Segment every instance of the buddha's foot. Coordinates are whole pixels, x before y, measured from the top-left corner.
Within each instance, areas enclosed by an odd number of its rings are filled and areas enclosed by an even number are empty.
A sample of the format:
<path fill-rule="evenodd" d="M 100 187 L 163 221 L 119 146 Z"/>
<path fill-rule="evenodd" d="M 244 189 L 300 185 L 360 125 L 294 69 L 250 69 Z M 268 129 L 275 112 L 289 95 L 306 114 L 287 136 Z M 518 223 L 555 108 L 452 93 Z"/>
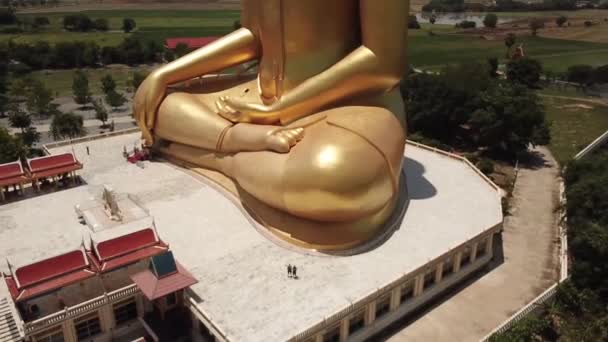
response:
<path fill-rule="evenodd" d="M 280 153 L 286 153 L 304 137 L 304 128 L 288 128 L 266 125 L 259 125 L 244 123 L 239 123 L 229 129 L 222 145 L 222 151 L 229 152 L 254 151 L 259 151 L 268 150 Z"/>

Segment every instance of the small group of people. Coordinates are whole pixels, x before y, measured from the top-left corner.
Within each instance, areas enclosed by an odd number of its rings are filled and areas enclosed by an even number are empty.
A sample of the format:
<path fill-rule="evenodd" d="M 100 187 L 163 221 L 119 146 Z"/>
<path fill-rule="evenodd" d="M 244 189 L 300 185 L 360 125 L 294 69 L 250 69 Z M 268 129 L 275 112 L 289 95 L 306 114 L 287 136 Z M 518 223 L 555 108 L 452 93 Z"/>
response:
<path fill-rule="evenodd" d="M 289 264 L 287 265 L 287 269 L 288 277 L 291 278 L 298 279 L 297 272 L 297 267 L 294 265 Z"/>

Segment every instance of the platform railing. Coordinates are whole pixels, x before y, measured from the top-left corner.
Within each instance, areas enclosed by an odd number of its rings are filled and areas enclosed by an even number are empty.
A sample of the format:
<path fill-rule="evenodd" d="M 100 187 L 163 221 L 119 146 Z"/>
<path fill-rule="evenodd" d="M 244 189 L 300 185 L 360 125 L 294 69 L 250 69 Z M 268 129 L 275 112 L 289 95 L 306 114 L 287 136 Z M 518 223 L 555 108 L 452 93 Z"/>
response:
<path fill-rule="evenodd" d="M 449 152 L 430 146 L 419 143 L 411 140 L 407 140 L 407 143 L 420 148 L 440 154 L 463 162 L 473 170 L 492 187 L 496 190 L 501 194 L 503 193 L 503 190 L 497 185 L 480 170 L 466 158 L 457 154 Z"/>
<path fill-rule="evenodd" d="M 25 323 L 24 328 L 26 335 L 36 331 L 44 329 L 64 321 L 87 313 L 96 310 L 105 305 L 117 302 L 135 294 L 140 291 L 135 284 L 132 284 L 123 288 L 113 291 L 71 307 L 67 307 L 63 310 L 36 320 L 34 321 Z"/>
<path fill-rule="evenodd" d="M 481 342 L 485 342 L 489 341 L 494 336 L 505 332 L 512 328 L 515 324 L 521 320 L 529 315 L 537 313 L 540 308 L 546 303 L 550 301 L 555 297 L 559 283 L 555 283 L 550 287 L 517 312 L 490 333 L 480 340 Z"/>

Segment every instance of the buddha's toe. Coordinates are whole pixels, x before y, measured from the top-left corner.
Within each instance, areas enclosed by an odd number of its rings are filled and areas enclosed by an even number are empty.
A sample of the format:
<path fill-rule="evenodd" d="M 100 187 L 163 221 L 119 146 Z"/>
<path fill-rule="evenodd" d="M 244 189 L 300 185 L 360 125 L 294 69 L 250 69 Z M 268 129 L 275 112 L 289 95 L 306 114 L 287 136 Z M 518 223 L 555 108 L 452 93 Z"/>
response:
<path fill-rule="evenodd" d="M 278 130 L 268 135 L 267 140 L 268 148 L 273 151 L 281 153 L 285 153 L 289 152 L 292 147 L 296 144 L 303 138 L 304 130 L 300 128 L 295 129 Z"/>

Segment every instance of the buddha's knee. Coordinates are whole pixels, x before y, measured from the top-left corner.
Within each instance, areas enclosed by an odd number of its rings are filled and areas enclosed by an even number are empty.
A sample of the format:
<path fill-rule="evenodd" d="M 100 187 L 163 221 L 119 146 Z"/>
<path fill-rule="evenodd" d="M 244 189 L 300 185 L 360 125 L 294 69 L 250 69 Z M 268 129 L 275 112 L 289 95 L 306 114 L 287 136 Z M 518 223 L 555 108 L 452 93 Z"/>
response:
<path fill-rule="evenodd" d="M 396 190 L 394 172 L 382 151 L 361 136 L 342 130 L 328 135 L 332 139 L 325 139 L 326 142 L 302 147 L 309 151 L 294 150 L 287 163 L 281 182 L 284 206 L 292 215 L 320 221 L 342 222 L 356 220 L 374 214 L 383 208 L 393 199 Z"/>

